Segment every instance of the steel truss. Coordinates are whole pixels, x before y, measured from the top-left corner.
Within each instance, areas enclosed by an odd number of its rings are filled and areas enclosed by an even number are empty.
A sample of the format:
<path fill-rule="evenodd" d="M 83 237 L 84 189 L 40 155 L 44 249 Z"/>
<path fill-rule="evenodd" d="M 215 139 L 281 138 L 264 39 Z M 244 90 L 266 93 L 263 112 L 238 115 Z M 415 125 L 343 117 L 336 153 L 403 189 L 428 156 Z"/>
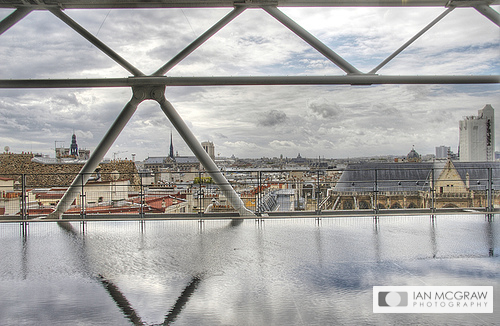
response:
<path fill-rule="evenodd" d="M 0 0 L 0 8 L 15 8 L 13 12 L 0 22 L 0 35 L 16 24 L 34 10 L 45 10 L 50 12 L 133 75 L 127 78 L 65 79 L 0 79 L 0 88 L 81 88 L 104 87 L 131 87 L 133 95 L 116 119 L 61 200 L 51 216 L 61 218 L 78 194 L 81 185 L 86 183 L 114 142 L 133 115 L 141 102 L 145 100 L 153 100 L 157 102 L 164 113 L 232 205 L 242 215 L 252 215 L 234 190 L 165 96 L 165 87 L 171 86 L 248 85 L 334 85 L 338 84 L 357 85 L 388 84 L 461 84 L 500 83 L 500 75 L 452 76 L 392 76 L 375 74 L 384 66 L 457 7 L 472 7 L 500 27 L 500 15 L 488 5 L 500 4 L 500 0 L 375 0 L 181 0 L 144 0 L 140 1 L 128 0 L 115 1 L 109 0 L 98 1 L 86 0 L 18 0 L 8 1 Z M 171 69 L 249 7 L 262 9 L 281 23 L 345 72 L 345 75 L 325 76 L 269 76 L 239 77 L 169 77 L 164 75 Z M 146 75 L 64 13 L 63 9 L 130 8 L 181 8 L 183 7 L 234 7 L 230 12 L 155 72 L 150 75 Z M 278 7 L 287 6 L 316 7 L 365 6 L 435 6 L 446 7 L 445 11 L 368 73 L 363 73 L 282 12 Z"/>

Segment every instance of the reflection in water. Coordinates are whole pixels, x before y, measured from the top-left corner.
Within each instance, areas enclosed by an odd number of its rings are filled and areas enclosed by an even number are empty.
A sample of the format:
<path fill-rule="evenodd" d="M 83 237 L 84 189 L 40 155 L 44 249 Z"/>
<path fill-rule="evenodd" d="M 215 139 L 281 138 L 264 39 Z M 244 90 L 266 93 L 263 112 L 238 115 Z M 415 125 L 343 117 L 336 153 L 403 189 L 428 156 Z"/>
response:
<path fill-rule="evenodd" d="M 435 258 L 436 258 L 437 254 L 437 246 L 435 225 L 436 223 L 435 216 L 433 215 L 431 215 L 430 223 L 431 225 L 431 237 L 432 253 L 432 257 Z"/>
<path fill-rule="evenodd" d="M 133 308 L 130 303 L 117 286 L 111 281 L 107 279 L 99 273 L 97 279 L 114 301 L 126 317 L 135 325 L 144 325 L 144 324 Z M 71 243 L 76 246 L 75 249 L 82 261 L 83 266 L 86 266 L 86 270 L 90 275 L 90 270 L 87 255 L 81 255 L 86 251 L 84 238 L 79 236 L 75 229 L 70 222 L 62 221 L 58 221 L 57 223 L 59 227 L 69 234 L 75 240 Z M 85 234 L 86 221 L 80 224 L 82 228 L 82 233 Z"/>
<path fill-rule="evenodd" d="M 105 279 L 102 275 L 99 275 L 99 280 L 106 290 L 123 313 L 134 325 L 144 325 L 141 319 L 133 308 L 130 303 L 120 290 L 115 284 L 109 280 Z"/>
<path fill-rule="evenodd" d="M 239 218 L 237 219 L 232 219 L 229 225 L 231 227 L 235 227 L 239 226 L 243 223 L 244 219 Z"/>
<path fill-rule="evenodd" d="M 316 225 L 317 227 L 315 231 L 316 245 L 316 250 L 318 258 L 318 263 L 321 268 L 323 265 L 323 253 L 322 246 L 321 227 L 320 228 L 321 221 L 318 219 L 316 219 Z"/>
<path fill-rule="evenodd" d="M 486 236 L 488 243 L 489 258 L 494 256 L 494 245 L 495 241 L 493 227 L 493 215 L 491 214 L 487 214 L 486 217 L 487 222 L 486 225 Z"/>
<path fill-rule="evenodd" d="M 191 296 L 197 288 L 201 281 L 201 277 L 193 277 L 193 278 L 182 292 L 176 301 L 174 305 L 169 311 L 165 318 L 163 325 L 170 325 L 170 323 L 174 322 L 188 301 Z"/>
<path fill-rule="evenodd" d="M 22 254 L 22 271 L 23 279 L 26 279 L 28 272 L 28 240 L 29 224 L 26 222 L 22 222 L 20 231 L 21 233 L 21 238 L 22 244 L 21 248 Z"/>
<path fill-rule="evenodd" d="M 145 325 L 127 298 L 118 287 L 112 281 L 107 279 L 102 275 L 98 274 L 98 280 L 109 294 L 113 300 L 127 318 L 135 325 Z M 162 325 L 169 325 L 176 320 L 193 293 L 194 293 L 202 279 L 200 276 L 194 276 L 181 293 L 172 307 L 165 316 L 165 319 Z M 75 242 L 79 244 L 77 250 L 81 252 L 85 252 L 85 243 L 84 238 L 80 238 L 71 223 L 63 221 L 58 221 L 57 223 L 59 227 L 72 236 Z M 243 219 L 232 219 L 227 227 L 232 228 L 239 226 L 243 223 Z M 144 237 L 145 223 L 141 219 L 140 223 L 141 243 L 144 248 Z M 200 233 L 202 233 L 204 226 L 204 221 L 200 219 L 199 223 Z M 88 267 L 88 261 L 87 256 L 77 255 L 86 261 L 82 263 Z M 83 234 L 85 234 L 86 222 L 82 222 L 81 225 Z M 200 248 L 203 252 L 203 241 L 200 245 Z M 23 237 L 25 242 L 27 237 Z M 201 242 L 204 237 L 200 237 Z"/>
<path fill-rule="evenodd" d="M 381 249 L 380 245 L 379 228 L 379 221 L 378 217 L 374 217 L 373 222 L 373 228 L 374 244 L 376 257 L 376 261 L 379 262 L 381 261 Z"/>
<path fill-rule="evenodd" d="M 391 217 L 299 219 L 223 220 L 185 221 L 107 222 L 89 221 L 85 227 L 62 221 L 56 224 L 43 222 L 30 224 L 30 231 L 18 234 L 18 225 L 0 224 L 0 255 L 15 262 L 0 264 L 0 313 L 2 325 L 38 324 L 43 326 L 56 324 L 119 325 L 239 325 L 362 324 L 380 325 L 393 324 L 474 324 L 479 320 L 473 315 L 372 315 L 372 286 L 380 285 L 493 285 L 496 296 L 500 294 L 500 261 L 497 253 L 499 224 L 492 216 L 447 216 Z M 482 322 L 494 324 L 494 316 L 483 315 Z M 494 311 L 500 309 L 497 302 Z"/>

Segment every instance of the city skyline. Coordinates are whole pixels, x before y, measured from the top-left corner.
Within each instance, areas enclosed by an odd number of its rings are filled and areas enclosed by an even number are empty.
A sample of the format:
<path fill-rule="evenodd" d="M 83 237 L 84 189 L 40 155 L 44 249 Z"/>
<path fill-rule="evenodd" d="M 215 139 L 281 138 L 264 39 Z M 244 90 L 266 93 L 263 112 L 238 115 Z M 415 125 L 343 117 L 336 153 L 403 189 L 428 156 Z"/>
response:
<path fill-rule="evenodd" d="M 494 108 L 500 107 L 499 85 L 391 85 L 369 86 L 290 86 L 168 87 L 166 95 L 200 142 L 211 141 L 216 145 L 216 155 L 254 158 L 284 156 L 336 158 L 406 154 L 414 144 L 420 154 L 434 153 L 435 147 L 444 145 L 456 152 L 458 145 L 458 121 L 489 104 Z M 56 141 L 64 141 L 68 146 L 74 129 L 80 147 L 93 150 L 131 95 L 129 89 L 2 90 L 0 94 L 0 115 L 4 121 L 0 130 L 0 147 L 9 146 L 13 152 L 30 151 L 53 155 Z M 307 75 L 341 75 L 342 71 L 261 10 L 249 9 L 242 14 L 172 70 L 168 76 Z M 366 73 L 441 13 L 445 8 L 282 8 L 284 12 L 361 70 Z M 147 73 L 162 65 L 231 9 L 172 9 L 134 12 L 126 10 L 64 11 L 70 16 L 131 62 Z M 3 46 L 0 55 L 2 78 L 56 78 L 127 77 L 127 73 L 48 12 L 34 12 L 2 35 Z M 383 74 L 500 74 L 500 37 L 496 26 L 472 8 L 457 8 L 379 72 Z M 150 156 L 168 156 L 171 130 L 175 148 L 182 156 L 192 154 L 155 102 L 144 102 L 106 155 L 111 158 L 115 152 L 123 158 L 135 154 L 138 161 Z M 11 10 L 0 10 L 0 17 L 8 16 Z"/>

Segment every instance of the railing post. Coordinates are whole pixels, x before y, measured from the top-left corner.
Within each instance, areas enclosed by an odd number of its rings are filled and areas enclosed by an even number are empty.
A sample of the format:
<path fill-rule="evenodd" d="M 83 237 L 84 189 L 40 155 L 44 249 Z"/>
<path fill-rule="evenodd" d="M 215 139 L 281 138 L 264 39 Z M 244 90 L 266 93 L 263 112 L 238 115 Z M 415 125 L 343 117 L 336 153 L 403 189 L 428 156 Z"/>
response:
<path fill-rule="evenodd" d="M 85 219 L 86 217 L 86 196 L 84 191 L 84 185 L 85 185 L 83 181 L 84 181 L 82 177 L 81 182 L 82 180 L 81 187 L 81 192 L 80 196 L 81 204 L 80 217 L 81 219 Z"/>
<path fill-rule="evenodd" d="M 373 209 L 375 214 L 378 214 L 379 211 L 378 206 L 378 171 L 376 168 L 374 171 L 375 176 L 374 179 L 374 196 L 373 194 L 374 200 L 374 205 Z"/>
<path fill-rule="evenodd" d="M 316 199 L 317 205 L 316 214 L 320 214 L 321 212 L 321 206 L 320 208 L 321 202 L 321 197 L 320 180 L 320 168 L 318 165 L 317 176 L 317 182 Z"/>
<path fill-rule="evenodd" d="M 26 196 L 27 198 L 26 187 L 26 174 L 22 174 L 21 183 L 21 213 L 21 217 L 23 226 L 28 224 L 27 223 L 28 216 L 27 207 L 27 203 Z"/>
<path fill-rule="evenodd" d="M 22 182 L 21 189 L 21 210 L 20 214 L 22 219 L 21 226 L 21 232 L 23 237 L 26 237 L 28 232 L 28 227 L 29 225 L 27 221 L 28 217 L 27 211 L 27 207 L 26 196 L 27 196 L 26 191 L 26 175 L 22 173 L 21 184 Z"/>
<path fill-rule="evenodd" d="M 434 168 L 431 168 L 431 185 L 430 189 L 431 193 L 431 211 L 433 214 L 436 210 L 435 205 L 435 172 Z"/>
<path fill-rule="evenodd" d="M 261 195 L 262 187 L 262 170 L 259 170 L 258 173 L 258 182 L 256 191 L 257 211 L 258 214 L 262 213 L 262 193 Z"/>
<path fill-rule="evenodd" d="M 144 187 L 142 178 L 142 174 L 140 177 L 140 208 L 139 213 L 141 220 L 144 219 Z"/>
<path fill-rule="evenodd" d="M 493 186 L 492 173 L 492 169 L 490 166 L 487 170 L 488 174 L 488 178 L 487 195 L 487 211 L 489 212 L 493 211 L 493 193 L 492 184 Z"/>
<path fill-rule="evenodd" d="M 199 183 L 198 202 L 198 213 L 201 217 L 204 213 L 203 205 L 202 190 L 202 181 L 201 168 L 199 168 L 198 175 L 199 179 Z"/>

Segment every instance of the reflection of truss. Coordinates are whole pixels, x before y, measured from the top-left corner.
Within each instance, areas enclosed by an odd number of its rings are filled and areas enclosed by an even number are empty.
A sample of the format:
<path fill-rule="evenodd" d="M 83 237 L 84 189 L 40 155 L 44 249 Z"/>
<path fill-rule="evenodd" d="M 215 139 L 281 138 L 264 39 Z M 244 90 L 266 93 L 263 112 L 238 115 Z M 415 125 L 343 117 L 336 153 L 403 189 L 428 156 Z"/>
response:
<path fill-rule="evenodd" d="M 113 281 L 106 278 L 99 273 L 96 278 L 98 282 L 102 285 L 123 313 L 125 317 L 131 321 L 133 325 L 148 325 L 141 318 L 125 295 Z M 202 276 L 191 276 L 191 280 L 182 291 L 172 307 L 165 316 L 164 322 L 156 325 L 169 325 L 174 322 L 181 312 L 188 301 L 199 285 L 202 280 Z M 57 222 L 58 226 L 69 234 L 74 240 L 71 244 L 78 250 L 78 256 L 83 260 L 84 266 L 88 267 L 90 263 L 87 256 L 81 254 L 86 252 L 85 241 L 77 235 L 78 234 L 70 222 Z M 236 225 L 230 223 L 231 227 Z"/>
<path fill-rule="evenodd" d="M 140 103 L 145 100 L 156 100 L 165 114 L 233 206 L 242 215 L 251 214 L 240 199 L 165 96 L 165 86 L 241 85 L 301 85 L 338 84 L 361 85 L 384 84 L 455 84 L 500 83 L 500 75 L 436 76 L 400 76 L 378 75 L 379 70 L 457 7 L 472 7 L 500 27 L 500 15 L 488 5 L 493 4 L 500 4 L 500 0 L 295 0 L 116 0 L 93 1 L 89 0 L 0 0 L 0 8 L 16 8 L 14 12 L 0 22 L 0 35 L 34 10 L 48 10 L 133 75 L 128 78 L 67 79 L 18 79 L 0 80 L 0 88 L 68 88 L 91 87 L 131 87 L 134 95 L 119 115 L 61 201 L 53 215 L 59 217 L 69 206 L 78 193 L 79 187 L 87 182 L 88 177 L 93 172 L 132 116 Z M 261 8 L 293 32 L 346 73 L 345 75 L 323 76 L 272 76 L 232 77 L 166 77 L 166 73 L 250 6 Z M 129 8 L 178 8 L 180 7 L 234 7 L 230 12 L 164 65 L 151 75 L 146 75 L 119 55 L 80 25 L 64 13 L 62 9 Z M 279 10 L 279 6 L 313 7 L 320 6 L 330 7 L 339 6 L 437 6 L 446 7 L 445 11 L 368 73 L 363 73 Z"/>

